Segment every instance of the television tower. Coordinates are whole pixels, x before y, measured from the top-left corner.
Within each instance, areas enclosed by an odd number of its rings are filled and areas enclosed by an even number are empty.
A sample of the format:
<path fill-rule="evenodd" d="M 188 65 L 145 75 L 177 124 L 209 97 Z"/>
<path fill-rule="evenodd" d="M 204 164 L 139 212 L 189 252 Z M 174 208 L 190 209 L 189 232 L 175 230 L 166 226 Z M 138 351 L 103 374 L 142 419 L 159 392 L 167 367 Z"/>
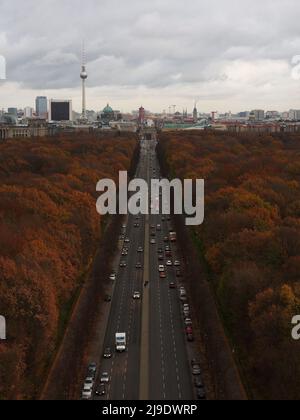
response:
<path fill-rule="evenodd" d="M 82 54 L 82 65 L 81 70 L 80 77 L 82 81 L 82 120 L 86 120 L 87 119 L 86 108 L 86 90 L 85 83 L 88 76 L 86 69 L 85 49 L 83 43 Z"/>

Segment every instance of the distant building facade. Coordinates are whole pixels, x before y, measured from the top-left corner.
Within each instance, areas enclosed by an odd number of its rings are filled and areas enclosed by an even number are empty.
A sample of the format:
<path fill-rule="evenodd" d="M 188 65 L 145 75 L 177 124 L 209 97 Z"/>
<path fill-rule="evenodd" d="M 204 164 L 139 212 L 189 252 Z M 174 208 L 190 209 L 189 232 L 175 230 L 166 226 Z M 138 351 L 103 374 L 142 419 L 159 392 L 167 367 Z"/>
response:
<path fill-rule="evenodd" d="M 139 124 L 143 124 L 144 123 L 146 118 L 146 114 L 145 109 L 141 106 L 139 109 L 139 113 L 138 120 Z"/>
<path fill-rule="evenodd" d="M 18 109 L 13 107 L 9 107 L 11 108 L 8 108 L 8 114 L 12 115 L 16 117 L 18 116 Z"/>
<path fill-rule="evenodd" d="M 57 100 L 51 99 L 49 103 L 49 121 L 58 122 L 62 122 L 73 121 L 72 102 L 71 100 Z"/>
<path fill-rule="evenodd" d="M 48 116 L 48 104 L 47 97 L 43 96 L 38 96 L 36 99 L 36 116 L 42 118 L 47 118 Z"/>
<path fill-rule="evenodd" d="M 112 107 L 108 104 L 107 105 L 103 110 L 98 117 L 98 119 L 102 125 L 107 126 L 109 126 L 111 122 L 117 121 L 121 121 L 122 119 L 122 115 L 120 111 L 114 111 Z"/>

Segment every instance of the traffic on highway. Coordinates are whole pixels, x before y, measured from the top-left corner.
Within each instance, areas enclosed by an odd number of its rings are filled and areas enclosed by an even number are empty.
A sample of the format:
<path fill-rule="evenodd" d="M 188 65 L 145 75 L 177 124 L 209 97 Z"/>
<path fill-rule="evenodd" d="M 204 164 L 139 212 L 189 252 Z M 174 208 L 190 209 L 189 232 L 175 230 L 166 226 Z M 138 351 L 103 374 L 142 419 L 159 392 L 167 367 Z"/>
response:
<path fill-rule="evenodd" d="M 177 241 L 177 236 L 170 216 L 159 213 L 154 215 L 129 215 L 123 225 L 120 235 L 120 252 L 116 269 L 110 276 L 111 293 L 105 297 L 105 304 L 110 306 L 103 348 L 99 349 L 99 360 L 91 361 L 84 378 L 81 398 L 85 400 L 97 399 L 112 400 L 170 400 L 175 401 L 206 400 L 206 392 L 199 360 L 196 349 L 192 310 L 187 289 L 184 280 L 184 267 Z M 156 141 L 141 139 L 141 154 L 136 176 L 150 183 L 151 179 L 160 179 L 161 175 L 156 153 Z M 155 202 L 149 201 L 150 209 L 158 205 L 160 197 L 156 197 Z"/>

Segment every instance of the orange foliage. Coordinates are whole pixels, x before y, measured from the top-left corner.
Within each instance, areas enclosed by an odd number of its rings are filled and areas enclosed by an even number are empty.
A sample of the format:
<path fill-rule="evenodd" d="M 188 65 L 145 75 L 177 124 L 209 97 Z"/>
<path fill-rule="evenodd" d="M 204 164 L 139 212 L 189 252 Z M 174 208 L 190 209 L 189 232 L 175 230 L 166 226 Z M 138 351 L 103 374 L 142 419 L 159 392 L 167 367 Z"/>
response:
<path fill-rule="evenodd" d="M 171 176 L 204 178 L 206 183 L 206 218 L 203 226 L 195 228 L 196 236 L 200 239 L 228 330 L 238 349 L 241 360 L 255 396 L 266 398 L 300 398 L 300 386 L 298 380 L 300 373 L 299 344 L 291 341 L 291 318 L 299 313 L 300 301 L 300 140 L 299 134 L 283 135 L 263 135 L 202 132 L 170 132 L 162 134 L 158 151 L 165 169 Z"/>
<path fill-rule="evenodd" d="M 134 135 L 117 136 L 113 134 L 106 134 L 102 137 L 86 135 L 33 140 L 18 140 L 1 144 L 0 151 L 0 307 L 8 322 L 8 342 L 0 348 L 0 398 L 31 398 L 35 395 L 43 372 L 56 344 L 59 321 L 62 312 L 78 288 L 81 274 L 94 253 L 100 238 L 100 217 L 96 211 L 96 183 L 101 177 L 117 179 L 119 170 L 129 170 L 137 142 Z"/>

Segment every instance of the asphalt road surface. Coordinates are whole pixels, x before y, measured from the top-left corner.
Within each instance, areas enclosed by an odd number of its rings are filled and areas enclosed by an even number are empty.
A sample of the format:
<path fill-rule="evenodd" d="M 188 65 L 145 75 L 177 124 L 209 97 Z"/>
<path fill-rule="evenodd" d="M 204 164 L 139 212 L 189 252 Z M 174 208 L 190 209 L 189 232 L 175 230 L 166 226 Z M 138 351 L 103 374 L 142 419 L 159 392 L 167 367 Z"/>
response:
<path fill-rule="evenodd" d="M 167 259 L 174 261 L 180 259 L 176 252 L 176 244 L 169 244 L 172 251 L 172 257 L 168 258 L 164 255 L 164 261 L 158 262 L 158 248 L 165 249 L 164 239 L 172 228 L 171 223 L 167 216 L 157 215 L 143 216 L 137 216 L 129 215 L 123 238 L 129 239 L 129 243 L 124 242 L 124 247 L 128 249 L 128 256 L 120 257 L 120 261 L 126 261 L 126 267 L 119 269 L 112 299 L 104 346 L 102 353 L 106 347 L 110 347 L 112 351 L 112 357 L 106 360 L 99 354 L 101 360 L 97 377 L 97 385 L 103 372 L 108 372 L 110 381 L 106 388 L 106 394 L 102 399 L 113 400 L 137 400 L 141 399 L 158 400 L 194 400 L 193 382 L 187 348 L 187 343 L 183 321 L 182 308 L 179 298 L 178 288 L 170 289 L 169 282 L 179 283 L 176 277 L 176 270 L 174 266 L 166 268 L 167 279 L 160 279 L 158 268 L 160 263 L 166 266 Z M 149 181 L 160 176 L 159 166 L 155 153 L 155 141 L 142 141 L 141 157 L 136 176 Z M 115 332 L 126 332 L 127 338 L 127 351 L 123 353 L 115 353 Z M 141 293 L 141 300 L 134 300 L 132 294 L 137 291 Z M 136 268 L 136 263 L 141 263 L 142 268 Z M 143 252 L 138 252 L 139 247 L 143 247 Z M 150 244 L 151 238 L 156 243 Z M 145 280 L 149 280 L 149 284 L 145 284 Z"/>

